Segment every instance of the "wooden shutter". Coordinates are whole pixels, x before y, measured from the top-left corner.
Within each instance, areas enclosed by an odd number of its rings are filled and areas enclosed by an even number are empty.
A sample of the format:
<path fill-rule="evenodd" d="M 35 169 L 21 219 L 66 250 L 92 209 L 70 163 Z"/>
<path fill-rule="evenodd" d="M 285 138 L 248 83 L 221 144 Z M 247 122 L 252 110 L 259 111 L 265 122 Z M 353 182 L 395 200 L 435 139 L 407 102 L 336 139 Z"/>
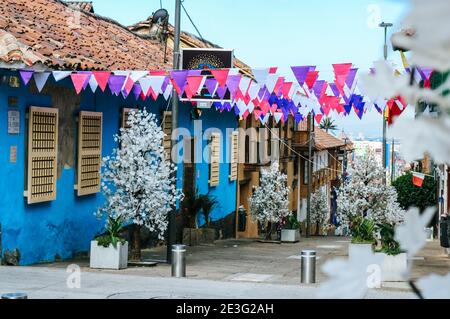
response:
<path fill-rule="evenodd" d="M 134 108 L 124 108 L 122 112 L 122 115 L 121 128 L 124 128 L 127 129 L 131 127 L 127 124 L 129 116 L 129 115 L 131 112 L 135 112 L 138 110 Z"/>
<path fill-rule="evenodd" d="M 238 168 L 238 157 L 239 153 L 238 151 L 239 149 L 238 144 L 239 136 L 238 132 L 233 132 L 231 135 L 231 148 L 230 169 L 230 181 L 234 181 L 237 180 Z"/>
<path fill-rule="evenodd" d="M 102 113 L 96 112 L 89 112 L 81 111 L 79 116 L 78 135 L 78 149 L 77 172 L 77 183 L 75 187 L 78 196 L 81 196 L 100 192 L 101 176 L 102 136 Z"/>
<path fill-rule="evenodd" d="M 220 162 L 220 135 L 217 133 L 212 133 L 211 135 L 210 148 L 210 178 L 209 182 L 211 187 L 213 187 L 219 185 Z"/>
<path fill-rule="evenodd" d="M 166 160 L 169 161 L 171 160 L 171 156 L 172 142 L 171 138 L 172 134 L 172 112 L 170 111 L 165 111 L 164 113 L 163 111 L 162 125 L 162 129 L 165 135 L 164 138 L 163 143 L 165 155 Z"/>
<path fill-rule="evenodd" d="M 57 164 L 58 142 L 58 109 L 52 108 L 30 107 L 28 120 L 27 177 L 27 188 L 24 194 L 27 198 L 27 203 L 30 204 L 55 200 L 56 196 Z"/>

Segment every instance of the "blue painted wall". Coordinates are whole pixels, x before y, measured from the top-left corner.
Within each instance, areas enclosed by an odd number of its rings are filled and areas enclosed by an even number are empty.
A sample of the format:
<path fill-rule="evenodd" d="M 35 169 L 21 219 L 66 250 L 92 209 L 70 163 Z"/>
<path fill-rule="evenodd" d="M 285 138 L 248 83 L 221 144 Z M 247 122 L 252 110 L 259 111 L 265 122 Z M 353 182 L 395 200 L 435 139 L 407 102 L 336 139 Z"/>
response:
<path fill-rule="evenodd" d="M 26 265 L 42 262 L 54 261 L 57 254 L 64 260 L 72 257 L 75 253 L 88 251 L 90 242 L 94 235 L 103 229 L 104 223 L 96 219 L 94 213 L 98 207 L 102 205 L 103 199 L 101 194 L 77 197 L 73 189 L 75 181 L 75 168 L 63 169 L 60 177 L 57 182 L 57 200 L 47 203 L 27 205 L 23 196 L 24 186 L 26 145 L 25 132 L 25 110 L 29 105 L 48 107 L 52 105 L 52 97 L 41 94 L 32 95 L 27 87 L 11 88 L 3 82 L 0 87 L 0 220 L 2 227 L 2 254 L 7 250 L 19 249 L 21 254 L 20 265 Z M 136 102 L 133 95 L 125 99 L 111 95 L 108 90 L 102 94 L 98 89 L 95 95 L 88 89 L 82 93 L 80 106 L 81 110 L 102 112 L 104 117 L 103 132 L 103 156 L 109 155 L 116 145 L 112 136 L 119 131 L 121 108 L 126 107 L 145 106 L 151 111 L 158 115 L 167 107 L 167 102 L 162 98 L 157 101 Z M 235 210 L 236 202 L 236 182 L 229 182 L 229 163 L 222 163 L 220 169 L 220 185 L 211 189 L 211 193 L 219 198 L 220 206 L 211 215 L 213 220 L 221 219 Z M 219 113 L 214 110 L 205 110 L 202 115 L 203 129 L 212 126 L 220 128 L 224 134 L 227 127 L 235 128 L 237 124 L 233 113 Z M 18 97 L 18 108 L 21 113 L 21 127 L 19 136 L 7 134 L 8 96 Z M 208 192 L 209 167 L 208 163 L 199 163 L 197 167 L 197 185 L 202 193 Z M 179 125 L 186 128 L 193 134 L 194 126 L 190 118 L 190 105 L 183 103 L 180 107 Z M 12 144 L 17 146 L 17 163 L 13 164 L 9 162 L 9 149 Z M 177 174 L 179 188 L 182 184 L 182 164 L 179 164 Z M 57 84 L 72 88 L 71 80 L 67 79 Z M 222 143 L 223 155 L 229 145 Z M 13 74 L 0 70 L 0 76 Z M 205 139 L 202 147 L 207 147 Z"/>

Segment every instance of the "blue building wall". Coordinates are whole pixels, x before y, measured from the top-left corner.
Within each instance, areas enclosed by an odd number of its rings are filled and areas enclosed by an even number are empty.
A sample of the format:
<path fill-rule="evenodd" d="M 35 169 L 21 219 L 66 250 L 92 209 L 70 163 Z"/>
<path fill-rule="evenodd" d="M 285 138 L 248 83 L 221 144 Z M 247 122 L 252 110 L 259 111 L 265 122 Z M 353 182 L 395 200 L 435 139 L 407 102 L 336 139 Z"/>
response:
<path fill-rule="evenodd" d="M 7 250 L 19 249 L 21 256 L 20 265 L 54 261 L 56 255 L 64 260 L 72 257 L 75 253 L 88 251 L 90 242 L 94 235 L 103 229 L 105 223 L 96 219 L 94 213 L 104 200 L 101 194 L 77 197 L 74 191 L 75 175 L 75 168 L 64 168 L 57 182 L 57 199 L 51 202 L 28 205 L 23 196 L 25 176 L 26 136 L 25 119 L 26 109 L 30 106 L 52 107 L 52 97 L 41 94 L 31 94 L 28 87 L 12 88 L 2 82 L 0 87 L 0 221 L 2 228 L 2 254 Z M 136 101 L 132 95 L 125 99 L 112 95 L 108 90 L 103 94 L 99 90 L 94 94 L 88 89 L 81 94 L 80 110 L 103 112 L 103 141 L 102 148 L 103 156 L 109 155 L 116 145 L 112 137 L 119 129 L 121 109 L 125 107 L 146 107 L 159 116 L 168 104 L 163 98 L 156 101 Z M 211 193 L 219 198 L 220 206 L 211 215 L 213 220 L 221 219 L 235 210 L 236 202 L 236 182 L 229 182 L 229 164 L 223 162 L 220 169 L 220 186 L 211 189 Z M 236 127 L 236 119 L 232 113 L 220 114 L 214 110 L 205 110 L 202 116 L 203 126 L 217 126 L 224 130 L 228 127 Z M 21 113 L 20 126 L 20 135 L 8 135 L 7 130 L 8 96 L 18 97 L 18 109 Z M 209 167 L 207 163 L 197 164 L 197 185 L 202 193 L 208 192 Z M 190 118 L 190 105 L 183 103 L 180 107 L 179 125 L 193 131 L 193 122 Z M 9 163 L 9 150 L 12 145 L 17 146 L 17 163 Z M 178 164 L 177 185 L 182 188 L 182 164 Z M 67 79 L 57 84 L 72 88 L 71 80 Z M 6 71 L 0 71 L 0 76 L 13 74 Z M 224 153 L 228 143 L 222 143 Z"/>

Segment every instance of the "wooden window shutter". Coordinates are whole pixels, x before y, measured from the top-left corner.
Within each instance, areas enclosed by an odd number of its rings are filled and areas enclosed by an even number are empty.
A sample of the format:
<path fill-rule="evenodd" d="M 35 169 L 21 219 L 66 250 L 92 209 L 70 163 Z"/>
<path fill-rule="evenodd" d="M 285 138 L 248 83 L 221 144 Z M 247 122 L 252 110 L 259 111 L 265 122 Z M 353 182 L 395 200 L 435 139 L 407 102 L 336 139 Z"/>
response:
<path fill-rule="evenodd" d="M 217 133 L 212 133 L 211 135 L 210 150 L 210 178 L 209 182 L 211 187 L 218 186 L 219 184 L 220 162 L 220 135 Z"/>
<path fill-rule="evenodd" d="M 165 155 L 166 160 L 169 161 L 171 160 L 172 138 L 171 140 L 172 132 L 172 112 L 170 111 L 165 111 L 164 113 L 163 111 L 162 125 L 162 129 L 165 135 L 164 138 L 163 143 Z"/>
<path fill-rule="evenodd" d="M 134 108 L 124 108 L 122 112 L 121 124 L 121 128 L 124 128 L 127 129 L 131 127 L 127 124 L 129 116 L 129 115 L 131 112 L 135 112 L 138 110 Z"/>
<path fill-rule="evenodd" d="M 233 132 L 231 135 L 231 148 L 230 169 L 230 181 L 234 181 L 237 180 L 238 170 L 238 164 L 239 148 L 238 144 L 239 136 L 238 132 Z"/>
<path fill-rule="evenodd" d="M 81 111 L 79 115 L 78 132 L 78 148 L 77 171 L 77 183 L 75 187 L 78 196 L 81 196 L 100 192 L 101 182 L 102 143 L 102 113 L 98 112 L 91 112 Z"/>
<path fill-rule="evenodd" d="M 26 190 L 24 194 L 27 199 L 27 203 L 30 204 L 56 200 L 57 163 L 58 145 L 58 109 L 52 108 L 30 107 L 28 117 L 28 136 L 27 159 L 27 175 Z"/>

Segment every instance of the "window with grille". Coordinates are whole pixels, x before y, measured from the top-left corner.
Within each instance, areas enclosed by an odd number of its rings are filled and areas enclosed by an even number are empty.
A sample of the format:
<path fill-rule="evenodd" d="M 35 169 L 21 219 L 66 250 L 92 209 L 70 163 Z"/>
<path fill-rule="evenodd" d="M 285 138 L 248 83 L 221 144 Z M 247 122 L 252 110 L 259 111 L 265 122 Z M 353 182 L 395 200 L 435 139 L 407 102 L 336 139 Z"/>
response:
<path fill-rule="evenodd" d="M 28 117 L 28 136 L 27 159 L 27 176 L 26 189 L 24 193 L 28 204 L 51 201 L 56 199 L 57 162 L 58 144 L 58 109 L 50 108 L 30 107 Z"/>
<path fill-rule="evenodd" d="M 101 175 L 102 134 L 102 113 L 96 112 L 90 112 L 82 111 L 79 116 L 78 135 L 78 149 L 77 172 L 77 183 L 75 187 L 78 196 L 83 196 L 100 192 Z"/>
<path fill-rule="evenodd" d="M 238 132 L 233 132 L 231 135 L 231 146 L 230 167 L 230 181 L 234 181 L 237 180 L 238 170 L 238 149 L 239 151 L 238 145 L 238 141 L 239 137 Z"/>
<path fill-rule="evenodd" d="M 166 160 L 169 161 L 171 160 L 171 156 L 172 142 L 171 138 L 172 134 L 172 112 L 170 111 L 164 111 L 162 117 L 162 129 L 165 135 L 164 138 L 163 143 L 165 155 Z"/>
<path fill-rule="evenodd" d="M 125 128 L 126 129 L 130 128 L 130 125 L 128 125 L 128 119 L 131 112 L 135 112 L 138 110 L 134 108 L 124 108 L 122 112 L 122 115 L 121 128 Z"/>
<path fill-rule="evenodd" d="M 218 133 L 212 133 L 211 135 L 210 146 L 210 178 L 209 182 L 211 187 L 213 187 L 219 185 L 220 161 L 220 134 Z"/>

